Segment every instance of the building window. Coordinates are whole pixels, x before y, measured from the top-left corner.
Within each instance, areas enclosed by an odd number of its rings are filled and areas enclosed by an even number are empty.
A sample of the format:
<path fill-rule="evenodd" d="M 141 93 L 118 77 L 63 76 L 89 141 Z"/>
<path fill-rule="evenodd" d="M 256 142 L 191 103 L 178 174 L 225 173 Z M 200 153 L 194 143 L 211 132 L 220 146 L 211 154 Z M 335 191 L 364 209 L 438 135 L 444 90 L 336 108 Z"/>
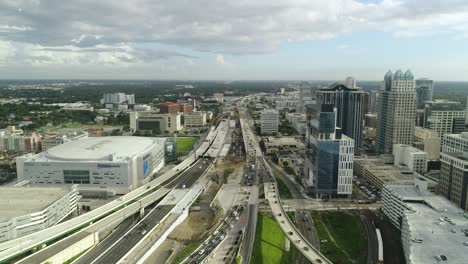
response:
<path fill-rule="evenodd" d="M 64 180 L 65 184 L 89 184 L 90 182 L 90 171 L 88 170 L 63 170 Z"/>

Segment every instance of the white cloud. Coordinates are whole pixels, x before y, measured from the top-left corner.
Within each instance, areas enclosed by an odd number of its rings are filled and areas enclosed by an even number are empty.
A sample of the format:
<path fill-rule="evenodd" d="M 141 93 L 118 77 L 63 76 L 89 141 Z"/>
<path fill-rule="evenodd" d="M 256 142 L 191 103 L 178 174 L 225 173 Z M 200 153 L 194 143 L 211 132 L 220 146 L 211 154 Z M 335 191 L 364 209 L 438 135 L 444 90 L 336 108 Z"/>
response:
<path fill-rule="evenodd" d="M 33 61 L 42 61 L 49 63 L 125 63 L 145 62 L 173 57 L 181 57 L 192 59 L 188 54 L 172 51 L 179 48 L 216 54 L 247 54 L 271 52 L 287 42 L 295 42 L 307 40 L 327 40 L 350 32 L 372 30 L 391 32 L 395 37 L 410 37 L 441 33 L 462 36 L 468 35 L 468 0 L 384 0 L 378 3 L 363 3 L 353 0 L 237 0 L 199 0 L 195 1 L 177 0 L 170 1 L 158 0 L 129 0 L 125 1 L 105 0 L 77 0 L 73 1 L 53 0 L 2 0 L 0 4 L 0 40 L 22 47 L 17 56 L 36 56 Z M 152 45 L 172 47 L 168 50 L 141 48 Z M 225 63 L 222 55 L 216 57 L 216 61 Z"/>
<path fill-rule="evenodd" d="M 225 65 L 226 63 L 223 55 L 221 54 L 217 54 L 216 59 L 216 63 L 219 65 Z"/>

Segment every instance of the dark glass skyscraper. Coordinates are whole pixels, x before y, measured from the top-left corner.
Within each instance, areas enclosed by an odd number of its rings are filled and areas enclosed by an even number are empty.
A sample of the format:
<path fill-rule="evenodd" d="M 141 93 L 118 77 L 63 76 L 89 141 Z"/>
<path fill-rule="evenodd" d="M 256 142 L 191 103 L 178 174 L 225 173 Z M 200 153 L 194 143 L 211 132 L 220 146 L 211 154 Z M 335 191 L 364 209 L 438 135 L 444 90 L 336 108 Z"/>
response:
<path fill-rule="evenodd" d="M 417 103 L 417 108 L 420 109 L 424 109 L 425 105 L 425 102 L 430 101 L 432 101 L 433 95 L 433 88 L 434 84 L 433 80 L 427 79 L 419 79 L 417 80 L 416 81 Z"/>
<path fill-rule="evenodd" d="M 341 84 L 337 84 L 328 89 L 323 89 L 316 92 L 317 96 L 317 100 L 319 104 L 329 104 L 334 106 L 337 110 L 337 122 L 336 126 L 342 128 L 342 133 L 355 140 L 355 146 L 359 149 L 362 145 L 362 138 L 364 115 L 364 108 L 367 108 L 366 104 L 367 104 L 366 98 L 367 94 L 363 90 L 357 89 L 353 89 Z"/>
<path fill-rule="evenodd" d="M 354 145 L 354 141 L 350 138 L 342 134 L 341 129 L 336 127 L 336 123 L 337 111 L 332 104 L 324 104 L 320 105 L 309 105 L 306 107 L 307 121 L 306 144 L 305 165 L 305 184 L 313 192 L 316 197 L 325 198 L 346 196 L 344 197 L 349 197 L 352 192 Z"/>

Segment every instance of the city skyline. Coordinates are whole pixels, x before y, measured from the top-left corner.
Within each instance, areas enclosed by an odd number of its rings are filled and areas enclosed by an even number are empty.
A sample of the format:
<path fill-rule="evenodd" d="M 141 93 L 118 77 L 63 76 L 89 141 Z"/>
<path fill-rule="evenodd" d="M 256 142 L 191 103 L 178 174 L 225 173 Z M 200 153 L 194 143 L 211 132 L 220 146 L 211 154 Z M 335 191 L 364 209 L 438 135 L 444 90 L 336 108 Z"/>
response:
<path fill-rule="evenodd" d="M 357 80 L 380 80 L 383 72 L 393 68 L 411 68 L 419 78 L 426 77 L 438 81 L 468 81 L 466 77 L 468 53 L 465 47 L 468 30 L 468 4 L 461 1 L 446 1 L 443 6 L 437 1 L 355 1 L 351 0 L 333 1 L 279 1 L 206 3 L 196 5 L 173 1 L 169 3 L 146 1 L 119 3 L 112 1 L 75 1 L 68 3 L 49 1 L 14 1 L 0 3 L 0 79 L 147 79 L 222 80 L 339 80 L 351 75 Z"/>

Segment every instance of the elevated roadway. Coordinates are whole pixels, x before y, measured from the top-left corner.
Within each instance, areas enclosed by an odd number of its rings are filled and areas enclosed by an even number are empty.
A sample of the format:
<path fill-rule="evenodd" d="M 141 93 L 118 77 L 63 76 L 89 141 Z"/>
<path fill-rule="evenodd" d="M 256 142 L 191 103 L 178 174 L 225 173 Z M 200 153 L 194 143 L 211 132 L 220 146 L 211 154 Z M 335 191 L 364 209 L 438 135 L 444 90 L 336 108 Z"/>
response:
<path fill-rule="evenodd" d="M 48 244 L 54 242 L 90 225 L 97 221 L 102 220 L 111 215 L 113 217 L 107 219 L 107 223 L 114 221 L 119 217 L 127 217 L 137 211 L 160 199 L 170 191 L 170 188 L 161 188 L 161 185 L 165 185 L 171 182 L 174 177 L 182 172 L 206 152 L 214 142 L 217 136 L 219 128 L 225 126 L 219 126 L 218 129 L 211 129 L 204 141 L 196 151 L 179 164 L 167 172 L 148 183 L 123 196 L 92 211 L 67 221 L 29 235 L 0 244 L 0 263 L 6 262 L 27 252 L 45 247 Z"/>

